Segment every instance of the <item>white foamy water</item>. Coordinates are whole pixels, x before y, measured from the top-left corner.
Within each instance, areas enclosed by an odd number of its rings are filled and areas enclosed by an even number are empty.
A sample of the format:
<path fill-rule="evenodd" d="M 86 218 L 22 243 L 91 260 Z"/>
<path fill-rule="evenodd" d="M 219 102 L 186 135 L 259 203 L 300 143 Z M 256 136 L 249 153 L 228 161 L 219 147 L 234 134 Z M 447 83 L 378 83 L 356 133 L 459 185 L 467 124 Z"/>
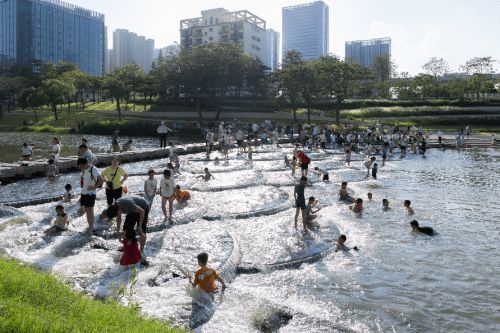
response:
<path fill-rule="evenodd" d="M 306 197 L 313 196 L 320 200 L 319 228 L 307 234 L 293 228 L 293 186 L 297 181 L 284 166 L 283 158 L 293 150 L 289 147 L 277 148 L 267 146 L 254 152 L 254 163 L 246 163 L 245 158 L 232 153 L 228 161 L 217 166 L 205 161 L 202 154 L 181 157 L 182 168 L 176 182 L 191 191 L 192 200 L 186 207 L 175 205 L 174 218 L 179 224 L 169 228 L 158 227 L 156 232 L 149 233 L 146 253 L 151 265 L 145 268 L 139 267 L 137 274 L 119 267 L 118 240 L 96 237 L 90 242 L 80 233 L 86 230 L 86 218 L 76 216 L 77 203 L 67 204 L 67 211 L 71 218 L 70 232 L 46 240 L 41 236 L 54 217 L 54 203 L 28 207 L 17 210 L 0 209 L 0 234 L 3 252 L 58 275 L 77 289 L 98 297 L 117 297 L 125 304 L 132 302 L 139 305 L 145 314 L 187 325 L 191 315 L 191 295 L 184 273 L 196 271 L 196 255 L 203 251 L 209 252 L 211 266 L 221 269 L 237 257 L 241 271 L 230 284 L 210 321 L 197 330 L 205 332 L 256 332 L 270 330 L 285 332 L 492 332 L 500 331 L 500 228 L 498 224 L 500 213 L 500 163 L 498 150 L 469 151 L 465 152 L 430 150 L 426 158 L 412 154 L 400 161 L 396 153 L 384 167 L 380 167 L 378 180 L 366 179 L 361 155 L 353 155 L 352 167 L 345 166 L 343 154 L 312 153 L 311 170 L 316 166 L 330 171 L 331 183 L 323 183 L 313 174 L 309 175 L 312 185 L 306 188 Z M 24 200 L 61 193 L 65 183 L 70 181 L 78 192 L 78 174 L 68 174 L 52 183 L 39 179 L 10 184 L 0 189 L 0 201 Z M 354 196 L 364 198 L 366 208 L 361 216 L 356 216 L 337 200 L 339 185 L 342 180 L 350 181 L 349 187 Z M 161 171 L 167 160 L 131 163 L 123 166 L 131 173 L 146 173 L 150 166 Z M 412 234 L 409 224 L 414 218 L 422 225 L 433 227 L 439 234 L 433 237 Z M 331 251 L 340 232 L 347 236 L 347 245 L 359 247 L 360 251 L 345 253 Z M 163 226 L 160 198 L 156 198 L 149 222 L 150 226 Z M 142 192 L 144 176 L 131 176 L 127 182 L 130 192 Z M 196 179 L 207 166 L 216 179 L 206 182 Z M 404 199 L 410 199 L 416 214 L 410 217 L 403 210 Z M 96 212 L 102 211 L 106 205 L 103 190 L 98 195 Z M 99 220 L 96 228 L 113 231 L 116 227 Z M 381 200 L 389 199 L 392 210 L 383 213 Z M 367 200 L 367 192 L 373 192 L 373 202 Z"/>

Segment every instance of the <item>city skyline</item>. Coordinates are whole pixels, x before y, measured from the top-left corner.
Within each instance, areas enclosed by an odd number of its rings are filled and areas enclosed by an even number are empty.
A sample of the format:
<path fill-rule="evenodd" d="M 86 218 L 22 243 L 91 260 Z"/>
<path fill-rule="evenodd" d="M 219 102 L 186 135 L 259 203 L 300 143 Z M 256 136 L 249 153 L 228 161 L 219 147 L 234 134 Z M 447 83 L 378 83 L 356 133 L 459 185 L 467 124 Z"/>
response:
<path fill-rule="evenodd" d="M 398 72 L 407 71 L 411 74 L 422 72 L 421 66 L 431 57 L 442 57 L 449 62 L 453 72 L 458 71 L 460 66 L 472 57 L 489 56 L 500 58 L 500 44 L 496 43 L 496 32 L 500 26 L 500 2 L 492 0 L 483 0 L 472 2 L 464 0 L 455 1 L 442 0 L 437 3 L 430 0 L 423 0 L 418 3 L 411 1 L 381 0 L 376 2 L 365 0 L 324 0 L 330 8 L 330 52 L 343 58 L 345 41 L 385 37 L 391 37 L 393 58 L 398 66 Z M 245 2 L 240 0 L 200 1 L 186 1 L 175 6 L 175 10 L 171 10 L 171 3 L 159 0 L 106 0 L 74 0 L 68 2 L 106 14 L 108 34 L 118 28 L 127 29 L 141 35 L 154 39 L 157 47 L 163 47 L 179 41 L 179 21 L 187 17 L 198 17 L 201 10 L 223 7 L 229 10 L 248 10 L 266 20 L 266 26 L 281 33 L 281 7 L 306 3 L 310 1 L 282 0 L 270 2 L 259 1 Z M 108 48 L 111 48 L 112 39 L 108 39 Z M 500 71 L 500 66 L 497 62 L 495 69 Z"/>

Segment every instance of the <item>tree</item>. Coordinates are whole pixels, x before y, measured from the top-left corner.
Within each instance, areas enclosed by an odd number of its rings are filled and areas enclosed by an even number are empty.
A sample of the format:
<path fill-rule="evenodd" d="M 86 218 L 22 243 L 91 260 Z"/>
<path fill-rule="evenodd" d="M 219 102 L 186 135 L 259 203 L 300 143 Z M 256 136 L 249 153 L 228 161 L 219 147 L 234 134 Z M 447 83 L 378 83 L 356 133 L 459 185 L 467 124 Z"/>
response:
<path fill-rule="evenodd" d="M 282 68 L 275 72 L 275 77 L 280 87 L 282 96 L 288 100 L 292 108 L 294 123 L 297 123 L 297 117 L 296 113 L 301 96 L 301 81 L 302 71 L 301 67 L 303 64 L 300 53 L 297 51 L 293 50 L 291 51 L 287 51 L 283 60 Z"/>
<path fill-rule="evenodd" d="M 41 87 L 34 87 L 32 86 L 25 89 L 21 95 L 21 100 L 23 104 L 23 107 L 31 107 L 33 111 L 35 116 L 35 120 L 38 121 L 38 116 L 37 109 L 46 103 L 47 99 Z"/>
<path fill-rule="evenodd" d="M 121 112 L 120 103 L 121 99 L 128 95 L 129 92 L 124 82 L 120 80 L 119 76 L 117 75 L 116 70 L 112 72 L 114 73 L 107 74 L 104 78 L 103 82 L 103 86 L 108 92 L 110 96 L 116 100 L 116 106 L 118 112 L 119 120 L 121 120 Z"/>
<path fill-rule="evenodd" d="M 494 73 L 494 69 L 493 67 L 496 60 L 491 57 L 476 57 L 471 59 L 467 61 L 465 65 L 460 67 L 464 70 L 470 75 L 474 74 L 489 75 Z"/>
<path fill-rule="evenodd" d="M 58 120 L 57 105 L 63 103 L 65 97 L 71 95 L 75 95 L 76 89 L 72 84 L 59 79 L 47 79 L 42 81 L 42 87 L 43 95 L 46 96 L 47 100 L 51 106 L 55 119 Z"/>
<path fill-rule="evenodd" d="M 300 92 L 301 97 L 305 104 L 307 111 L 307 115 L 308 123 L 311 124 L 311 107 L 320 90 L 319 83 L 319 67 L 317 61 L 308 61 L 300 66 L 300 81 L 302 82 Z"/>
<path fill-rule="evenodd" d="M 434 57 L 430 58 L 422 67 L 422 68 L 426 73 L 427 74 L 431 75 L 437 80 L 438 77 L 443 76 L 449 73 L 450 71 L 449 65 L 443 58 L 439 58 Z"/>
<path fill-rule="evenodd" d="M 133 108 L 135 112 L 136 93 L 139 87 L 143 82 L 145 78 L 145 73 L 137 64 L 134 63 L 115 69 L 115 75 L 120 79 L 121 79 L 128 91 L 129 92 L 125 96 L 127 103 L 130 92 L 133 94 L 133 100 L 134 104 Z"/>
<path fill-rule="evenodd" d="M 101 102 L 100 101 L 99 95 L 102 88 L 103 82 L 103 78 L 99 76 L 90 76 L 89 79 L 89 87 L 88 87 L 92 94 L 93 98 L 93 103 L 96 103 L 96 95 L 98 95 L 97 103 Z"/>
<path fill-rule="evenodd" d="M 491 92 L 494 88 L 494 84 L 492 79 L 492 75 L 494 72 L 494 63 L 497 61 L 490 57 L 476 57 L 467 61 L 465 65 L 461 67 L 464 70 L 470 75 L 471 75 L 468 81 L 468 91 L 472 93 L 476 94 L 484 92 Z M 476 96 L 479 98 L 479 95 Z"/>
<path fill-rule="evenodd" d="M 343 61 L 334 56 L 321 57 L 318 64 L 320 75 L 320 83 L 325 95 L 334 100 L 334 107 L 336 114 L 336 122 L 338 126 L 340 123 L 340 107 L 347 97 L 354 95 L 355 91 L 360 88 L 360 82 L 366 76 L 366 71 L 359 65 Z"/>
<path fill-rule="evenodd" d="M 261 96 L 265 94 L 268 78 L 265 72 L 265 66 L 262 61 L 258 58 L 254 58 L 250 56 L 246 56 L 245 81 L 245 85 L 251 90 L 252 96 L 255 102 L 259 95 Z M 256 105 L 254 102 L 254 107 Z"/>

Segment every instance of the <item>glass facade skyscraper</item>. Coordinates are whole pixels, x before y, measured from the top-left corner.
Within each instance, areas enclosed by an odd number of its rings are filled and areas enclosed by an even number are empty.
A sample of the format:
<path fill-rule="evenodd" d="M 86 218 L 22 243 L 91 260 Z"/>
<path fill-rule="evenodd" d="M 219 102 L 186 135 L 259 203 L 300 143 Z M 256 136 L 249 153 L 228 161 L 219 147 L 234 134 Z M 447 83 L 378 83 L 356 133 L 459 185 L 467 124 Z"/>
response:
<path fill-rule="evenodd" d="M 49 62 L 53 63 L 66 62 L 75 64 L 83 71 L 92 75 L 102 75 L 104 71 L 105 49 L 106 38 L 105 34 L 104 15 L 99 13 L 57 0 L 0 0 L 0 62 L 4 65 L 17 64 L 35 69 L 39 62 Z"/>
<path fill-rule="evenodd" d="M 385 38 L 381 38 L 366 40 L 353 41 L 349 41 L 345 42 L 345 58 L 346 60 L 363 66 L 367 68 L 371 67 L 374 60 L 377 56 L 383 56 L 391 58 L 391 39 L 387 37 Z"/>
<path fill-rule="evenodd" d="M 299 52 L 304 60 L 310 60 L 317 59 L 322 56 L 328 55 L 329 51 L 329 7 L 322 1 L 318 1 L 310 3 L 282 8 L 282 23 L 283 43 L 282 41 L 283 55 L 288 51 L 295 50 Z"/>

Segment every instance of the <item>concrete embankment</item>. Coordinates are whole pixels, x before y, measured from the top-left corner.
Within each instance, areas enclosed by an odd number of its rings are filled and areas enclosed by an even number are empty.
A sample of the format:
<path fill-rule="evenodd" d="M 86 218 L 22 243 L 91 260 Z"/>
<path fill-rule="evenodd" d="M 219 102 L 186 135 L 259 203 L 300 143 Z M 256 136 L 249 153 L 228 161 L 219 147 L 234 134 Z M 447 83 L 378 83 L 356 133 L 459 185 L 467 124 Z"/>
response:
<path fill-rule="evenodd" d="M 0 181 L 3 183 L 14 181 L 18 179 L 23 179 L 40 177 L 44 177 L 47 164 L 47 160 L 38 160 L 34 161 L 26 161 L 11 163 L 2 163 L 0 166 Z M 97 167 L 109 166 L 113 157 L 119 156 L 122 163 L 133 162 L 147 160 L 159 159 L 168 157 L 168 150 L 164 149 L 149 149 L 145 150 L 136 150 L 127 152 L 115 153 L 104 153 L 96 154 L 98 160 Z M 77 171 L 77 156 L 69 156 L 67 157 L 60 157 L 58 166 L 60 173 L 65 173 Z M 175 152 L 179 155 L 191 154 L 203 152 L 206 150 L 205 144 L 190 144 L 176 147 Z"/>

